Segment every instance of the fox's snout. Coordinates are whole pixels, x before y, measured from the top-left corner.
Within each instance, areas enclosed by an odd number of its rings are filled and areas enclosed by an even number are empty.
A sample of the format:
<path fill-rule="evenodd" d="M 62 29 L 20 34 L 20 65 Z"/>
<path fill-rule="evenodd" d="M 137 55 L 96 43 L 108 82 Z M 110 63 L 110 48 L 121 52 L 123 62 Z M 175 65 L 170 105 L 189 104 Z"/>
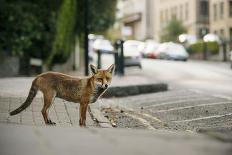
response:
<path fill-rule="evenodd" d="M 103 88 L 106 88 L 104 89 L 108 88 L 108 84 L 103 84 Z"/>

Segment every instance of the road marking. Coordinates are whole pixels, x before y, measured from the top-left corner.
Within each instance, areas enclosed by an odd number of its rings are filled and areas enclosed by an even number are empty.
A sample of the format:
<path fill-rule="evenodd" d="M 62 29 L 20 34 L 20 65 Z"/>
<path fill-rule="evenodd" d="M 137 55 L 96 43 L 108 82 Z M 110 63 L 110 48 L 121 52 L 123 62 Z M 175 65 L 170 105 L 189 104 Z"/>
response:
<path fill-rule="evenodd" d="M 220 115 L 216 115 L 204 117 L 196 118 L 187 120 L 173 121 L 171 121 L 175 123 L 188 122 L 201 120 L 204 120 L 214 118 L 218 118 L 227 116 L 231 116 L 232 114 L 232 113 L 227 113 L 229 114 Z"/>
<path fill-rule="evenodd" d="M 151 103 L 157 102 L 161 102 L 165 103 L 166 102 L 170 102 L 170 100 L 180 100 L 193 99 L 207 97 L 205 96 L 201 96 L 196 94 L 181 96 L 181 97 L 176 94 L 176 96 L 166 97 L 168 96 L 162 96 L 162 99 L 161 97 L 157 98 L 158 97 L 154 97 L 150 99 L 145 98 L 147 99 L 144 101 L 138 102 L 137 103 L 135 99 L 135 103 L 129 103 L 132 105 L 139 105 Z"/>
<path fill-rule="evenodd" d="M 222 104 L 220 105 L 227 104 L 232 104 L 232 102 L 217 102 L 217 103 L 203 104 L 193 106 L 189 106 L 174 108 L 166 110 L 163 110 L 155 111 L 155 113 L 167 112 L 171 111 L 180 110 L 193 108 L 197 107 L 210 106 L 218 105 Z"/>
<path fill-rule="evenodd" d="M 174 101 L 169 102 L 165 102 L 160 104 L 151 105 L 145 106 L 142 107 L 155 107 L 165 105 L 179 103 L 193 101 L 201 101 L 208 100 L 212 100 L 212 96 L 210 99 L 210 97 L 208 98 L 195 99 L 191 99 L 181 100 L 176 101 L 172 102 Z"/>
<path fill-rule="evenodd" d="M 142 113 L 140 114 L 146 117 L 154 120 L 158 122 L 163 123 L 161 120 L 156 117 L 153 116 L 146 113 Z"/>
<path fill-rule="evenodd" d="M 221 98 L 229 100 L 232 100 L 232 97 L 227 96 L 223 95 L 212 95 L 215 97 Z"/>
<path fill-rule="evenodd" d="M 217 94 L 207 93 L 203 91 L 195 89 L 189 89 L 189 90 L 199 94 L 203 94 L 212 96 L 217 98 L 221 98 L 229 100 L 232 100 L 232 97 L 223 95 L 221 94 Z"/>
<path fill-rule="evenodd" d="M 142 118 L 138 117 L 135 115 L 124 112 L 124 114 L 128 116 L 138 120 L 139 121 L 148 129 L 152 130 L 156 130 L 148 121 Z"/>

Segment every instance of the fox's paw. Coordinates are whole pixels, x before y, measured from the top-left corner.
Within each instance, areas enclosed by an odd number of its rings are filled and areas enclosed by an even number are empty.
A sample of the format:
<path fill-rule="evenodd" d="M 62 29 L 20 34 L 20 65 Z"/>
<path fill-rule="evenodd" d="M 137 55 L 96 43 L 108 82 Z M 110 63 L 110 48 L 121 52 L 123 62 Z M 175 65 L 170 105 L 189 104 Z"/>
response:
<path fill-rule="evenodd" d="M 56 123 L 51 121 L 52 120 L 48 120 L 47 125 L 56 125 Z"/>

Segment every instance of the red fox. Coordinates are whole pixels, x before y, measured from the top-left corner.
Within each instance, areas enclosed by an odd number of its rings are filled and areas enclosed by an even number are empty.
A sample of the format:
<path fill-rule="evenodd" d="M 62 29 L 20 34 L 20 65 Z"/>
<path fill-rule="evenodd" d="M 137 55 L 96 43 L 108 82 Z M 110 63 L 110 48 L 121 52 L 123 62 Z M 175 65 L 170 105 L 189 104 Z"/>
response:
<path fill-rule="evenodd" d="M 109 68 L 105 70 L 101 69 L 97 69 L 94 65 L 90 65 L 90 68 L 92 75 L 84 78 L 75 77 L 60 73 L 56 72 L 51 72 L 43 73 L 39 75 L 33 80 L 32 85 L 30 89 L 29 94 L 25 102 L 18 108 L 10 113 L 10 115 L 15 115 L 19 113 L 28 107 L 32 102 L 39 89 L 43 94 L 44 100 L 44 104 L 41 112 L 42 112 L 43 117 L 46 124 L 55 125 L 56 123 L 51 121 L 48 116 L 49 110 L 53 102 L 55 97 L 57 97 L 69 101 L 73 102 L 80 103 L 79 116 L 80 114 L 79 125 L 82 126 L 86 126 L 86 115 L 88 104 L 96 102 L 99 97 L 106 91 L 108 87 L 111 82 L 115 66 L 113 63 Z"/>

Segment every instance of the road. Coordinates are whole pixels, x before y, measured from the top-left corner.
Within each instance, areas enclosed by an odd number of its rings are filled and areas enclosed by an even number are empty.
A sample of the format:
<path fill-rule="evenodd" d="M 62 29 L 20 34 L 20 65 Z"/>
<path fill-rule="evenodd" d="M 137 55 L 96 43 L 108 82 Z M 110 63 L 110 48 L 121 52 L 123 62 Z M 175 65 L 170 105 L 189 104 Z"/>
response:
<path fill-rule="evenodd" d="M 231 137 L 230 142 L 232 139 L 231 128 L 232 118 L 232 71 L 228 63 L 200 61 L 195 61 L 191 60 L 186 62 L 144 59 L 142 62 L 143 69 L 141 70 L 137 68 L 126 68 L 126 76 L 141 76 L 146 77 L 147 81 L 152 82 L 164 82 L 169 84 L 169 91 L 165 92 L 149 94 L 144 94 L 136 96 L 131 96 L 123 98 L 111 99 L 104 99 L 101 101 L 103 109 L 107 116 L 115 122 L 119 127 L 126 128 L 137 128 L 160 129 L 181 130 L 207 132 L 221 131 L 226 132 L 226 137 Z"/>
<path fill-rule="evenodd" d="M 232 71 L 229 67 L 229 64 L 225 63 L 217 62 L 195 61 L 182 62 L 172 61 L 152 60 L 144 59 L 142 65 L 143 63 L 143 74 L 155 81 L 159 81 L 166 82 L 170 85 L 171 88 L 176 89 L 181 89 L 183 88 L 200 90 L 204 92 L 220 95 L 224 95 L 232 98 Z"/>
<path fill-rule="evenodd" d="M 142 59 L 142 70 L 136 68 L 126 68 L 125 74 L 131 76 L 135 75 L 136 76 L 143 76 L 147 78 L 147 81 L 154 82 L 164 82 L 169 84 L 169 88 L 174 89 L 197 89 L 197 90 L 213 94 L 221 95 L 229 97 L 232 97 L 232 71 L 229 63 L 217 62 L 208 61 L 190 60 L 186 62 L 176 61 L 170 61 L 154 59 Z M 114 61 L 112 55 L 103 55 L 102 59 L 103 67 L 107 67 L 109 65 Z"/>

